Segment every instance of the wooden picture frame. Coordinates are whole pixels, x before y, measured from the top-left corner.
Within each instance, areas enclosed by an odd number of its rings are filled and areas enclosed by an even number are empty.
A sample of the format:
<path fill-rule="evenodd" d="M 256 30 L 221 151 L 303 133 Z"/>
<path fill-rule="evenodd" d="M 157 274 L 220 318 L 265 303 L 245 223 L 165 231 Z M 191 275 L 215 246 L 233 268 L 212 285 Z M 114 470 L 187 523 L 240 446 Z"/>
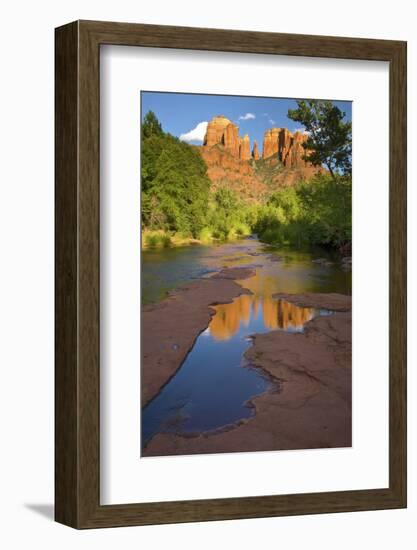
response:
<path fill-rule="evenodd" d="M 275 516 L 402 508 L 406 506 L 406 97 L 406 42 L 270 33 L 86 21 L 77 21 L 56 29 L 56 278 L 55 481 L 56 485 L 55 520 L 78 529 Z M 378 489 L 315 493 L 115 505 L 100 505 L 99 490 L 100 401 L 99 290 L 99 50 L 104 44 L 331 58 L 383 61 L 389 62 L 390 109 L 389 194 L 390 205 L 389 228 L 389 487 Z"/>

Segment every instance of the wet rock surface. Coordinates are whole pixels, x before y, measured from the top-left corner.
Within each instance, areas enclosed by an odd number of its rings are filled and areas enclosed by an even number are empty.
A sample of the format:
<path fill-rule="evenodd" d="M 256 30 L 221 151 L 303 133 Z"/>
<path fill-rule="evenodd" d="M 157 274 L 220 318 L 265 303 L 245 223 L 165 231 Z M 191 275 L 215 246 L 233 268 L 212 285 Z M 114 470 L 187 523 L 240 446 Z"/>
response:
<path fill-rule="evenodd" d="M 235 282 L 234 278 L 242 279 L 251 276 L 253 270 L 235 268 L 224 270 L 212 277 L 191 282 L 183 285 L 172 291 L 166 299 L 158 303 L 142 306 L 142 364 L 147 366 L 141 369 L 141 402 L 142 408 L 154 397 L 179 368 L 193 345 L 198 335 L 208 326 L 209 322 L 215 311 L 211 306 L 230 302 L 241 294 L 251 293 Z"/>
<path fill-rule="evenodd" d="M 239 280 L 243 280 L 251 277 L 255 275 L 256 273 L 255 269 L 251 267 L 232 267 L 230 268 L 225 268 L 220 271 L 211 277 L 214 279 Z"/>
<path fill-rule="evenodd" d="M 301 307 L 305 307 L 321 309 L 327 309 L 333 311 L 342 311 L 340 312 L 350 311 L 352 307 L 352 300 L 351 296 L 337 293 L 312 293 L 294 294 L 278 293 L 273 295 L 273 298 L 285 300 Z"/>
<path fill-rule="evenodd" d="M 313 307 L 334 310 L 333 315 L 317 317 L 306 324 L 304 332 L 292 333 L 278 330 L 253 336 L 253 344 L 245 354 L 248 363 L 262 369 L 279 385 L 280 392 L 271 391 L 253 398 L 248 405 L 254 407 L 256 413 L 253 417 L 219 430 L 186 436 L 160 433 L 154 436 L 143 452 L 144 456 L 291 449 L 303 449 L 351 446 L 351 300 L 349 296 L 334 293 L 324 294 L 276 295 L 278 297 L 306 307 Z"/>

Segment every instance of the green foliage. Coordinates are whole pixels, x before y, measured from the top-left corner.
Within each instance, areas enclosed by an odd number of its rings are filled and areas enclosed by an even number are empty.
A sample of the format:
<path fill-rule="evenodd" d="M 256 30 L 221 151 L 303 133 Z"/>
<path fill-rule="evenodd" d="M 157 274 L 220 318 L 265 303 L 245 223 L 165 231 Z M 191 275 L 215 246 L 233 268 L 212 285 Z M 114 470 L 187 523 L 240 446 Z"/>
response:
<path fill-rule="evenodd" d="M 306 151 L 305 159 L 317 166 L 325 165 L 333 177 L 335 173 L 351 174 L 352 142 L 352 127 L 351 122 L 343 122 L 345 114 L 330 101 L 316 100 L 299 100 L 297 109 L 289 109 L 288 117 L 304 125 L 309 135 L 307 140 L 303 145 Z"/>
<path fill-rule="evenodd" d="M 166 248 L 171 246 L 171 240 L 170 236 L 162 231 L 144 231 L 142 236 L 143 242 L 143 246 L 151 248 Z"/>
<path fill-rule="evenodd" d="M 154 112 L 150 110 L 145 116 L 142 125 L 142 135 L 143 139 L 149 138 L 153 135 L 162 135 L 163 131 L 162 132 L 162 127 Z"/>
<path fill-rule="evenodd" d="M 250 234 L 252 224 L 248 223 L 247 216 L 249 213 L 253 215 L 253 211 L 239 200 L 236 194 L 232 190 L 225 188 L 220 188 L 215 193 L 210 203 L 207 219 L 208 225 L 213 238 L 223 240 L 230 239 Z"/>
<path fill-rule="evenodd" d="M 213 238 L 212 230 L 210 228 L 206 227 L 204 227 L 200 232 L 198 236 L 198 238 L 202 243 L 206 243 L 210 242 Z"/>
<path fill-rule="evenodd" d="M 351 178 L 340 176 L 331 177 L 323 175 L 319 175 L 307 182 L 303 182 L 294 187 L 284 189 L 273 194 L 266 205 L 259 208 L 258 218 L 254 228 L 262 241 L 273 244 L 293 244 L 299 246 L 305 244 L 312 244 L 333 247 L 340 247 L 351 241 Z"/>
<path fill-rule="evenodd" d="M 279 208 L 286 220 L 290 222 L 297 220 L 300 214 L 301 207 L 298 193 L 296 187 L 285 187 L 281 191 L 273 193 L 270 197 L 268 203 L 269 204 L 274 207 Z"/>
<path fill-rule="evenodd" d="M 273 186 L 274 178 L 284 170 L 283 164 L 278 160 L 276 154 L 270 157 L 265 159 L 261 158 L 252 161 L 252 166 L 255 172 L 268 186 Z"/>
<path fill-rule="evenodd" d="M 210 192 L 210 181 L 207 176 L 205 163 L 197 149 L 164 132 L 155 115 L 150 112 L 145 116 L 142 129 L 142 205 L 143 244 L 147 247 L 165 247 L 197 239 L 203 242 L 236 238 L 256 232 L 262 241 L 274 244 L 288 243 L 298 246 L 310 244 L 317 244 L 333 247 L 339 247 L 351 241 L 351 177 L 337 172 L 332 175 L 319 175 L 308 181 L 274 192 L 260 204 L 246 204 L 237 193 L 226 187 L 221 187 L 214 192 Z M 258 161 L 260 170 L 282 170 L 281 165 Z"/>
<path fill-rule="evenodd" d="M 221 188 L 216 191 L 214 198 L 217 208 L 224 210 L 225 212 L 229 214 L 233 213 L 236 209 L 238 204 L 238 200 L 236 194 L 232 190 L 225 188 Z"/>
<path fill-rule="evenodd" d="M 250 226 L 241 221 L 238 221 L 235 225 L 233 229 L 235 234 L 238 236 L 245 236 L 250 235 L 252 231 Z"/>
<path fill-rule="evenodd" d="M 153 230 L 162 230 L 172 232 L 177 232 L 196 237 L 204 226 L 206 222 L 207 208 L 209 195 L 210 181 L 207 176 L 205 163 L 196 149 L 174 137 L 163 132 L 160 124 L 153 113 L 149 112 L 145 117 L 142 128 L 142 223 L 144 227 Z"/>

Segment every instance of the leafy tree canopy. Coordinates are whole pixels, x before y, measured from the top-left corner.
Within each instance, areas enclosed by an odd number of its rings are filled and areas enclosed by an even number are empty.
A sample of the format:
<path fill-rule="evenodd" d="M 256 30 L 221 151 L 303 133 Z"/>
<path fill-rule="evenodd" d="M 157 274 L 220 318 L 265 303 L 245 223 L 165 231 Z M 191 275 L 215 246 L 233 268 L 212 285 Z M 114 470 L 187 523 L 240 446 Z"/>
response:
<path fill-rule="evenodd" d="M 179 232 L 196 237 L 205 224 L 208 205 L 210 182 L 206 172 L 206 166 L 199 152 L 194 148 L 171 135 L 164 133 L 160 123 L 154 114 L 150 111 L 144 118 L 142 126 L 142 220 L 144 227 L 151 229 L 162 229 L 166 231 Z"/>
<path fill-rule="evenodd" d="M 341 110 L 330 101 L 316 100 L 298 100 L 296 109 L 289 109 L 288 114 L 289 119 L 302 123 L 308 133 L 308 139 L 303 145 L 307 152 L 304 158 L 316 166 L 324 165 L 334 178 L 335 173 L 351 174 L 352 166 L 352 127 L 351 122 L 343 120 L 345 115 Z"/>
<path fill-rule="evenodd" d="M 142 126 L 141 170 L 142 186 L 142 224 L 144 229 L 154 232 L 149 238 L 164 240 L 169 244 L 171 236 L 178 234 L 203 239 L 225 239 L 256 232 L 262 241 L 276 244 L 311 245 L 321 245 L 338 248 L 351 242 L 351 179 L 350 175 L 351 135 L 350 123 L 343 122 L 343 114 L 329 102 L 314 102 L 298 101 L 298 109 L 293 111 L 294 119 L 304 124 L 310 134 L 306 147 L 306 157 L 314 163 L 328 166 L 329 173 L 318 175 L 308 181 L 277 190 L 257 204 L 246 204 L 239 195 L 227 186 L 221 186 L 210 194 L 210 184 L 205 163 L 198 149 L 163 131 L 160 123 L 154 113 L 149 112 L 144 118 Z"/>
<path fill-rule="evenodd" d="M 144 118 L 142 125 L 142 134 L 143 138 L 148 138 L 154 135 L 162 135 L 163 131 L 162 132 L 162 127 L 154 112 L 152 111 L 148 111 Z"/>

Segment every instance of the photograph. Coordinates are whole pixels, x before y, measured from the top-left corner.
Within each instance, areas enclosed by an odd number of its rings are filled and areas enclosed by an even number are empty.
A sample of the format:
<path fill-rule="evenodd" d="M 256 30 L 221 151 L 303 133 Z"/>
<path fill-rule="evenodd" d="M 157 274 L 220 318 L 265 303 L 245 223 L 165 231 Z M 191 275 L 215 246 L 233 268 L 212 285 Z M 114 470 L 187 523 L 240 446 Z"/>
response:
<path fill-rule="evenodd" d="M 352 101 L 344 99 L 257 97 L 150 91 L 138 92 L 140 107 L 140 193 L 141 299 L 140 436 L 140 457 L 243 452 L 345 448 L 352 447 Z"/>
<path fill-rule="evenodd" d="M 417 96 L 417 33 L 411 3 L 402 0 L 385 10 L 366 3 L 339 5 L 322 0 L 280 4 L 273 0 L 247 4 L 216 0 L 192 10 L 189 0 L 111 3 L 94 0 L 51 3 L 47 10 L 26 0 L 4 4 L 2 87 L 2 236 L 2 383 L 3 502 L 0 547 L 9 550 L 42 546 L 42 550 L 103 550 L 147 548 L 169 550 L 256 549 L 277 542 L 298 550 L 415 549 L 417 490 L 414 466 L 417 450 L 417 323 L 417 167 L 412 155 L 417 147 L 417 104 L 407 100 Z"/>

